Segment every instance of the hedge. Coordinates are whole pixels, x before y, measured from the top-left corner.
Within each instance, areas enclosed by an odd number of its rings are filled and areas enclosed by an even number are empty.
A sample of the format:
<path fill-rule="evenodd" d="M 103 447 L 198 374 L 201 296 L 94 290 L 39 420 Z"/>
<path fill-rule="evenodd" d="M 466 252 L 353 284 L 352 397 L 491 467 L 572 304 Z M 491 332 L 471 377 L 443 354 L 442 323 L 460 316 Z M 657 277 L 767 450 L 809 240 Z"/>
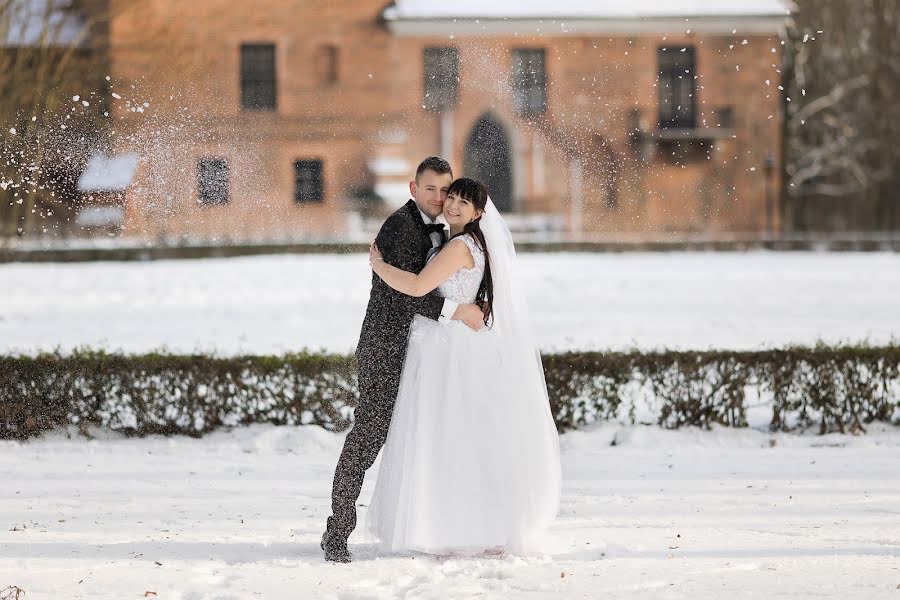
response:
<path fill-rule="evenodd" d="M 105 427 L 131 435 L 166 434 L 202 435 L 218 428 L 258 423 L 286 425 L 315 424 L 336 432 L 349 427 L 358 396 L 354 356 L 303 352 L 279 356 L 249 356 L 227 357 L 163 354 L 126 355 L 84 350 L 66 355 L 56 353 L 33 356 L 0 356 L 0 438 L 28 438 L 50 429 L 68 425 Z M 583 352 L 543 355 L 544 365 L 552 412 L 560 432 L 598 421 L 653 422 L 665 428 L 726 426 L 746 427 L 749 406 L 772 412 L 768 428 L 775 431 L 816 428 L 819 433 L 838 432 L 863 433 L 870 422 L 900 424 L 900 345 L 879 346 L 822 346 L 744 352 L 729 351 Z"/>

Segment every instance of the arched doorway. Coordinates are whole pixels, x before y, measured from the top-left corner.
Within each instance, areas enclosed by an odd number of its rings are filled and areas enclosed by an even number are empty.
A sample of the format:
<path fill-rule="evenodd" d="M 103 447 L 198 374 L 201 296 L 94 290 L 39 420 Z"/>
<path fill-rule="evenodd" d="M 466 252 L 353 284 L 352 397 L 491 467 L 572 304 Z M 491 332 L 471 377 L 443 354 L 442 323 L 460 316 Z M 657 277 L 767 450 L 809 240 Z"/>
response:
<path fill-rule="evenodd" d="M 500 212 L 512 210 L 512 183 L 510 146 L 503 126 L 488 113 L 479 118 L 473 127 L 466 143 L 464 162 L 464 175 L 479 179 L 487 186 L 491 198 Z"/>

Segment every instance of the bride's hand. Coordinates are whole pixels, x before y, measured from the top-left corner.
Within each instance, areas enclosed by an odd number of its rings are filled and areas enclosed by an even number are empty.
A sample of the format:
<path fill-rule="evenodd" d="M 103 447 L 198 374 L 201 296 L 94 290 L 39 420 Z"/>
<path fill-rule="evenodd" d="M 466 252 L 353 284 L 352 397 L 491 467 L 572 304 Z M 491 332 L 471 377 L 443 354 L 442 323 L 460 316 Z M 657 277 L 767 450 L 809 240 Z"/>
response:
<path fill-rule="evenodd" d="M 370 248 L 369 259 L 370 266 L 374 268 L 375 262 L 380 260 L 383 261 L 383 258 L 376 244 L 375 245 L 374 241 Z"/>

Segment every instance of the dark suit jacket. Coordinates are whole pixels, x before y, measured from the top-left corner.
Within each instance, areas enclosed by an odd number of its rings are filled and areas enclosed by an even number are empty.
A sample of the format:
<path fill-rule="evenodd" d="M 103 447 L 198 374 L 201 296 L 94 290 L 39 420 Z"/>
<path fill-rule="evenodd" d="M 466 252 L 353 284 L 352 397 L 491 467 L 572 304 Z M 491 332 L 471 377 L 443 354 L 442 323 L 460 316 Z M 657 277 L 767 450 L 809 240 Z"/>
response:
<path fill-rule="evenodd" d="M 420 314 L 436 321 L 440 316 L 444 300 L 434 292 L 419 298 L 408 296 L 392 289 L 373 272 L 370 297 L 357 348 L 360 371 L 372 371 L 398 381 L 405 356 L 409 328 L 414 315 Z M 427 255 L 432 243 L 415 201 L 411 200 L 396 211 L 384 222 L 376 238 L 377 245 L 386 263 L 406 271 L 418 273 L 425 267 Z"/>

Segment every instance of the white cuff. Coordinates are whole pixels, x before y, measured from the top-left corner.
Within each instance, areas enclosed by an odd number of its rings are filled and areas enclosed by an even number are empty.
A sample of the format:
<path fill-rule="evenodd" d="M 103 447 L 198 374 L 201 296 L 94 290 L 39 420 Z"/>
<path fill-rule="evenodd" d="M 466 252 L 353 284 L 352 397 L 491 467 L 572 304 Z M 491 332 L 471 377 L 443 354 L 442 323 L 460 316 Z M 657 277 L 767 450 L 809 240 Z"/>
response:
<path fill-rule="evenodd" d="M 444 299 L 444 302 L 441 314 L 438 320 L 439 323 L 445 324 L 450 322 L 458 306 L 458 303 L 449 299 Z"/>

